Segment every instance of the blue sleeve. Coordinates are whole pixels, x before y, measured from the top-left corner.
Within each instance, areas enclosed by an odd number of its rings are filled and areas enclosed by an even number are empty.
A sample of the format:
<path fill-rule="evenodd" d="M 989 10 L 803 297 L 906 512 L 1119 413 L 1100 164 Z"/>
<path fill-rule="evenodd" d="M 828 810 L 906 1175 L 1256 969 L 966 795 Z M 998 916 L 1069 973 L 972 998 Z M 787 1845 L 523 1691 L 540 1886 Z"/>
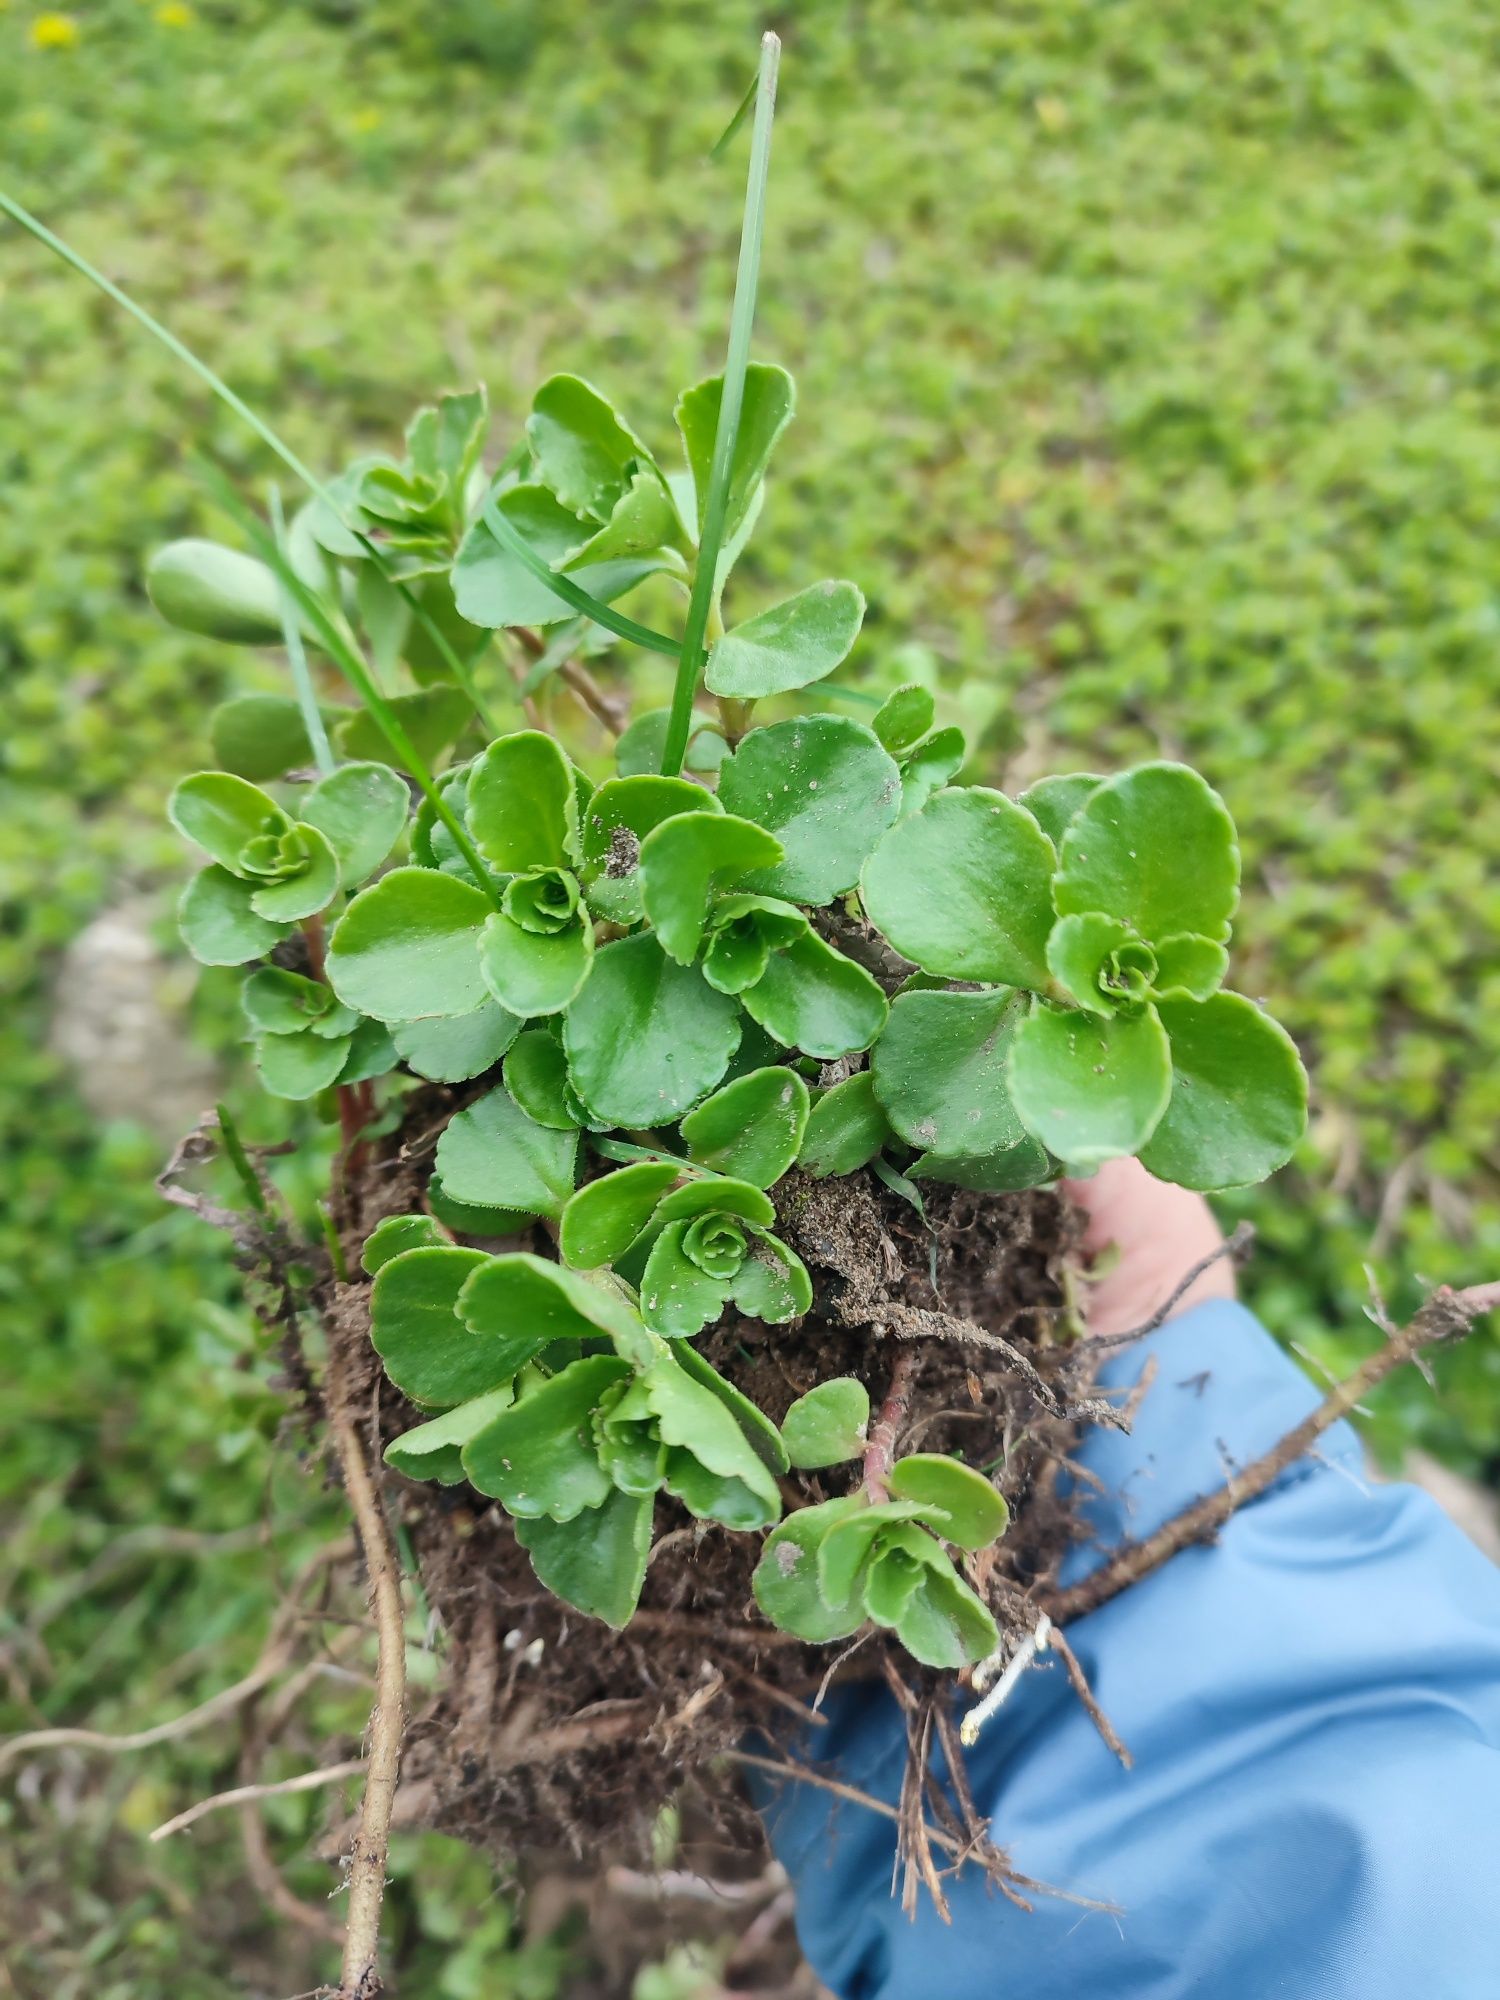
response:
<path fill-rule="evenodd" d="M 970 1754 L 976 1796 L 1017 1869 L 1066 1893 L 1115 1905 L 1112 1915 L 1041 1896 L 1030 1914 L 1007 1905 L 971 1868 L 950 1883 L 951 1927 L 925 1905 L 911 1922 L 892 1898 L 893 1829 L 887 1821 L 804 1786 L 789 1786 L 767 1807 L 774 1845 L 797 1885 L 799 1936 L 815 1972 L 844 2000 L 1414 2000 L 1492 2000 L 1500 1991 L 1500 1575 L 1421 1492 L 1366 1482 L 1356 1435 L 1342 1425 L 1263 1497 L 1237 1514 L 1214 1545 L 1188 1551 L 1068 1631 L 1071 1644 L 1136 1764 L 1127 1774 L 1099 1740 L 1054 1661 L 1031 1669 Z M 1320 1398 L 1244 1308 L 1219 1302 L 1197 1308 L 1111 1362 L 1104 1380 L 1127 1384 L 1154 1353 L 1160 1370 L 1129 1435 L 1093 1432 L 1084 1457 L 1109 1490 L 1092 1512 L 1101 1545 L 1148 1531 L 1272 1444 Z M 838 1692 L 827 1728 L 808 1735 L 804 1754 L 891 1802 L 896 1799 L 905 1740 L 883 1687 Z M 1087 1571 L 1098 1552 L 1077 1551 L 1071 1574 Z"/>

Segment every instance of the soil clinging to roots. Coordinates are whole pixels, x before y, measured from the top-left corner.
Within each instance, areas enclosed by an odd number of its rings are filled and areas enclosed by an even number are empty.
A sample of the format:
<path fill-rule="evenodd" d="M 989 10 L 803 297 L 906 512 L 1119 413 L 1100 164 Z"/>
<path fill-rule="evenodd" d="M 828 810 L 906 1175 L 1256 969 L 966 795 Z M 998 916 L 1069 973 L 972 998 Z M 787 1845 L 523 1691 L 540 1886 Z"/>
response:
<path fill-rule="evenodd" d="M 721 1759 L 756 1727 L 774 1738 L 799 1734 L 798 1713 L 840 1658 L 840 1647 L 811 1648 L 766 1625 L 750 1593 L 761 1538 L 696 1521 L 674 1500 L 660 1501 L 640 1612 L 619 1634 L 560 1603 L 538 1583 L 500 1508 L 469 1488 L 423 1485 L 388 1475 L 387 1492 L 415 1554 L 443 1669 L 438 1690 L 411 1715 L 396 1822 L 434 1826 L 534 1873 L 573 1856 L 632 1865 L 647 1860 L 662 1805 L 675 1799 L 698 1848 L 746 1864 L 763 1850 L 736 1771 Z M 814 1309 L 798 1323 L 776 1329 L 729 1314 L 697 1342 L 708 1359 L 776 1420 L 815 1383 L 837 1374 L 858 1376 L 878 1413 L 900 1356 L 909 1388 L 895 1449 L 951 1452 L 990 1474 L 1012 1509 L 1004 1540 L 966 1566 L 1011 1641 L 1036 1626 L 1035 1593 L 1049 1584 L 1078 1530 L 1057 1478 L 1083 1424 L 1113 1415 L 1088 1395 L 1089 1356 L 1068 1303 L 1079 1221 L 1053 1191 L 987 1195 L 934 1184 L 924 1187 L 925 1216 L 868 1172 L 822 1182 L 793 1171 L 775 1190 L 780 1230 L 813 1273 Z M 458 1094 L 429 1089 L 410 1100 L 403 1131 L 352 1162 L 341 1202 L 350 1272 L 364 1237 L 382 1216 L 420 1207 L 434 1142 Z M 369 1341 L 369 1283 L 328 1284 L 323 1321 L 384 1445 L 423 1417 L 384 1377 Z M 845 1649 L 838 1676 L 886 1676 L 914 1714 L 943 1682 L 878 1634 Z M 850 1490 L 862 1474 L 858 1462 L 783 1480 L 788 1509 Z M 551 1252 L 541 1231 L 521 1246 Z"/>

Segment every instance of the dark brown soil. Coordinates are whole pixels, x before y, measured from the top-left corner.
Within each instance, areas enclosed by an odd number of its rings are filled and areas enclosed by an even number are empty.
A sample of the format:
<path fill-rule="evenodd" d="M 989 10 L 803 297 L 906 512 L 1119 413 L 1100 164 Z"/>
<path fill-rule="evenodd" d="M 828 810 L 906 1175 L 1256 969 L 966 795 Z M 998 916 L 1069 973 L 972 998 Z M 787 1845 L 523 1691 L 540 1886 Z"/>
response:
<path fill-rule="evenodd" d="M 741 1874 L 760 1850 L 735 1776 L 714 1760 L 757 1724 L 775 1734 L 796 1729 L 795 1706 L 818 1687 L 838 1652 L 790 1641 L 761 1621 L 749 1588 L 760 1539 L 695 1521 L 675 1501 L 662 1500 L 640 1613 L 622 1634 L 582 1617 L 541 1589 L 501 1510 L 474 1491 L 392 1479 L 446 1666 L 440 1691 L 412 1719 L 403 1760 L 400 1819 L 429 1824 L 536 1872 L 569 1856 L 636 1867 L 648 1861 L 662 1806 L 675 1799 L 697 1836 L 695 1863 L 707 1875 Z M 699 1341 L 704 1354 L 776 1419 L 815 1382 L 840 1373 L 859 1376 L 879 1409 L 899 1346 L 911 1340 L 919 1358 L 899 1449 L 947 1450 L 992 1473 L 1013 1510 L 1011 1532 L 969 1571 L 1006 1629 L 1030 1629 L 1025 1591 L 1054 1572 L 1073 1530 L 1053 1483 L 1076 1433 L 1086 1365 L 1066 1304 L 1076 1220 L 1049 1191 L 996 1197 L 929 1185 L 925 1217 L 869 1174 L 822 1182 L 793 1172 L 775 1190 L 780 1228 L 814 1273 L 815 1310 L 796 1325 L 774 1329 L 730 1315 Z M 419 1207 L 438 1131 L 467 1093 L 425 1089 L 409 1100 L 402 1132 L 376 1145 L 343 1190 L 350 1256 L 380 1216 Z M 367 1388 L 384 1443 L 421 1418 L 381 1374 L 368 1341 L 368 1284 L 333 1286 L 324 1322 Z M 789 1507 L 848 1490 L 860 1472 L 856 1464 L 784 1481 Z M 884 1639 L 860 1645 L 841 1672 L 881 1673 Z M 932 1680 L 896 1649 L 890 1656 L 911 1685 Z"/>

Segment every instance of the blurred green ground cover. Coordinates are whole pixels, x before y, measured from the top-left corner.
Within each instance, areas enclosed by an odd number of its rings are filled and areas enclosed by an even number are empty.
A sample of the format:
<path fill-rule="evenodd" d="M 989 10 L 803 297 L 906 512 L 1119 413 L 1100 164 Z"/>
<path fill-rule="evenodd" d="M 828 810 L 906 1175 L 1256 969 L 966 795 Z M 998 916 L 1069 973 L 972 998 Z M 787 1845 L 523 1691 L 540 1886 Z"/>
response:
<path fill-rule="evenodd" d="M 875 683 L 928 671 L 1004 782 L 1167 751 L 1193 760 L 1229 797 L 1246 842 L 1248 979 L 1304 1044 L 1319 1097 L 1300 1169 L 1239 1204 L 1262 1229 L 1248 1290 L 1274 1327 L 1336 1365 L 1364 1348 L 1367 1257 L 1403 1311 L 1427 1278 L 1476 1279 L 1500 1267 L 1499 357 L 1500 21 L 1476 0 L 1266 0 L 1227 11 L 1167 0 L 810 4 L 780 13 L 787 49 L 758 350 L 794 368 L 802 402 L 740 600 L 813 567 L 860 580 L 872 602 L 857 665 Z M 71 43 L 22 0 L 0 1 L 0 128 L 5 182 L 209 356 L 317 464 L 393 441 L 411 408 L 441 386 L 485 377 L 504 426 L 550 367 L 593 374 L 663 437 L 671 385 L 716 366 L 726 319 L 740 167 L 701 164 L 752 64 L 756 8 L 573 0 L 73 5 Z M 19 1333 L 0 1506 L 27 1522 L 9 1558 L 23 1603 L 127 1523 L 160 1519 L 215 1531 L 258 1517 L 266 1490 L 292 1546 L 316 1507 L 274 1435 L 278 1406 L 220 1245 L 155 1201 L 152 1142 L 91 1126 L 41 1045 L 56 951 L 120 885 L 181 874 L 159 807 L 224 686 L 224 654 L 163 629 L 138 582 L 148 549 L 173 534 L 217 529 L 184 446 L 199 442 L 254 490 L 270 468 L 108 305 L 8 229 L 0 237 L 0 670 L 4 679 L 1 978 L 18 996 L 0 1020 L 0 1300 Z M 212 1690 L 252 1660 L 268 1606 L 253 1554 L 213 1573 L 132 1571 L 49 1635 L 73 1675 L 45 1695 L 48 1716 L 132 1727 Z M 101 1943 L 91 1996 L 135 1996 L 170 1969 L 185 2000 L 216 1990 L 217 1937 L 183 1947 L 182 1889 L 211 1853 L 235 1877 L 232 1829 L 165 1860 L 90 1822 L 103 1904 L 139 1896 L 146 1937 Z M 1500 1459 L 1500 1343 L 1491 1335 L 1446 1361 L 1437 1402 L 1414 1375 L 1380 1404 L 1382 1445 L 1414 1437 L 1470 1470 Z M 223 1753 L 184 1747 L 142 1779 L 178 1803 L 224 1779 Z M 156 1664 L 199 1643 L 218 1617 L 226 1637 L 197 1675 L 158 1690 Z M 68 1960 L 35 1961 L 64 1995 Z M 282 1831 L 317 1824 L 292 1800 Z"/>

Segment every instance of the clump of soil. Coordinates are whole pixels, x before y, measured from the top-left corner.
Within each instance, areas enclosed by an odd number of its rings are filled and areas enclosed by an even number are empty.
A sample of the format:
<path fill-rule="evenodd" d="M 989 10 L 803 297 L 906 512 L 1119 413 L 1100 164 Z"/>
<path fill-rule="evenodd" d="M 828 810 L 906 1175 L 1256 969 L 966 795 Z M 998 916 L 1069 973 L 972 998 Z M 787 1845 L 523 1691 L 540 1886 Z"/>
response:
<path fill-rule="evenodd" d="M 662 1805 L 675 1799 L 700 1837 L 742 1865 L 761 1850 L 734 1773 L 714 1761 L 754 1729 L 787 1736 L 841 1652 L 796 1642 L 761 1620 L 750 1590 L 761 1539 L 697 1520 L 663 1497 L 640 1610 L 623 1633 L 582 1617 L 541 1588 L 501 1509 L 479 1493 L 391 1477 L 446 1663 L 441 1688 L 411 1719 L 404 1752 L 399 1819 L 433 1826 L 531 1869 L 571 1855 L 635 1865 L 647 1860 Z M 1013 1514 L 1006 1538 L 968 1568 L 1004 1630 L 1019 1636 L 1037 1620 L 1026 1593 L 1052 1577 L 1076 1530 L 1055 1482 L 1082 1422 L 1106 1413 L 1086 1398 L 1089 1359 L 1068 1310 L 1069 1270 L 1077 1249 L 1077 1216 L 1050 1190 L 998 1196 L 928 1185 L 924 1216 L 868 1172 L 824 1182 L 793 1172 L 775 1190 L 780 1229 L 813 1273 L 815 1307 L 800 1323 L 775 1329 L 730 1314 L 697 1342 L 707 1357 L 776 1420 L 812 1384 L 837 1374 L 858 1376 L 879 1411 L 899 1352 L 910 1347 L 916 1362 L 897 1450 L 949 1450 L 993 1475 Z M 349 1172 L 343 1202 L 352 1270 L 363 1238 L 383 1215 L 419 1208 L 436 1136 L 461 1094 L 430 1088 L 409 1099 L 404 1127 Z M 377 1422 L 382 1446 L 422 1417 L 384 1377 L 368 1340 L 368 1283 L 329 1286 L 323 1319 Z M 898 1673 L 908 1688 L 937 1680 L 878 1634 L 848 1650 L 840 1675 Z M 859 1462 L 784 1480 L 788 1508 L 852 1489 Z M 550 1250 L 541 1230 L 524 1247 Z"/>

